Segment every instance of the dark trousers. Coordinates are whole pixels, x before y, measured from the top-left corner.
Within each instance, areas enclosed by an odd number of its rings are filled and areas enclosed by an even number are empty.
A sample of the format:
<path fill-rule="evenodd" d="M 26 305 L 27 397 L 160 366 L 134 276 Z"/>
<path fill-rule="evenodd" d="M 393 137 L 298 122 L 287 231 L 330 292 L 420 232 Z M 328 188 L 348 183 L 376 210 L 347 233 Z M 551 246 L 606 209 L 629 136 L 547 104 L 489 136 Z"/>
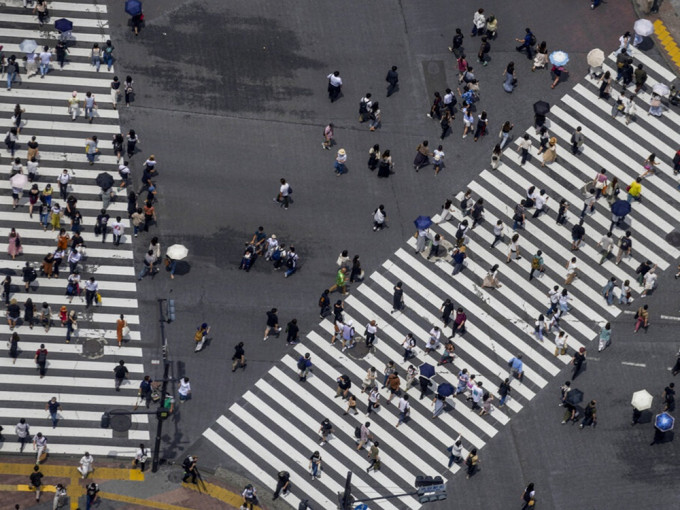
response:
<path fill-rule="evenodd" d="M 503 239 L 503 234 L 502 234 L 494 237 L 494 240 L 491 245 L 491 248 L 493 248 L 497 243 L 502 241 Z"/>
<path fill-rule="evenodd" d="M 277 499 L 278 498 L 281 491 L 284 487 L 286 485 L 287 481 L 279 480 L 276 487 L 275 491 L 273 495 L 273 499 Z M 284 494 L 285 496 L 285 492 L 284 490 Z"/>
<path fill-rule="evenodd" d="M 39 372 L 40 376 L 44 376 L 46 372 L 46 362 L 39 362 L 37 363 L 39 370 Z"/>
<path fill-rule="evenodd" d="M 186 470 L 185 468 L 185 473 L 183 477 L 182 481 L 185 482 L 191 477 L 191 483 L 196 484 L 197 482 L 197 474 L 195 470 Z"/>
<path fill-rule="evenodd" d="M 375 334 L 373 333 L 367 333 L 366 335 L 365 342 L 367 347 L 371 347 L 372 346 L 375 339 Z"/>
<path fill-rule="evenodd" d="M 95 296 L 95 291 L 86 290 L 86 305 L 87 307 L 92 306 Z"/>
<path fill-rule="evenodd" d="M 524 43 L 515 49 L 517 49 L 517 51 L 521 51 L 524 49 L 526 49 L 528 59 L 532 59 L 532 52 L 531 45 L 526 43 Z"/>
<path fill-rule="evenodd" d="M 578 375 L 582 368 L 582 363 L 578 363 L 580 364 L 575 364 L 573 373 L 571 378 L 572 382 L 577 376 Z"/>
<path fill-rule="evenodd" d="M 528 149 L 522 149 L 521 152 L 521 165 L 524 165 L 527 160 L 529 153 Z"/>
<path fill-rule="evenodd" d="M 387 89 L 387 97 L 389 97 L 396 91 L 397 87 L 397 83 L 395 80 L 394 82 L 390 82 L 390 83 Z"/>
<path fill-rule="evenodd" d="M 59 183 L 60 193 L 62 200 L 66 201 L 68 193 L 68 184 L 65 184 Z"/>

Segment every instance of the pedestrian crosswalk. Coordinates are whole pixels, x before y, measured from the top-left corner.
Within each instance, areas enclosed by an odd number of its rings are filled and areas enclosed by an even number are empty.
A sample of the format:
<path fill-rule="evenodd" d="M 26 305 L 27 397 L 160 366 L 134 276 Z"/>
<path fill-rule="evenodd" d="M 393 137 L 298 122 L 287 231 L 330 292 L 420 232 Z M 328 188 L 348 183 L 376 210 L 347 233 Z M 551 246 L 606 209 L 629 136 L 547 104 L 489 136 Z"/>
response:
<path fill-rule="evenodd" d="M 2 278 L 8 274 L 12 279 L 9 298 L 17 300 L 23 315 L 24 303 L 28 297 L 39 307 L 47 302 L 53 312 L 52 327 L 47 330 L 38 323 L 32 328 L 21 319 L 13 331 L 5 320 L 8 315 L 6 309 L 0 310 L 0 421 L 7 439 L 0 446 L 0 452 L 19 452 L 20 444 L 14 440 L 14 426 L 22 417 L 29 423 L 31 435 L 41 432 L 47 437 L 50 454 L 82 455 L 85 450 L 96 456 L 132 457 L 140 443 L 149 443 L 149 415 L 132 415 L 130 429 L 121 431 L 99 426 L 102 413 L 115 409 L 132 411 L 137 403 L 137 389 L 146 372 L 141 341 L 132 246 L 132 228 L 128 219 L 127 190 L 116 190 L 116 199 L 106 208 L 111 217 L 122 216 L 125 233 L 119 246 L 113 246 L 110 233 L 104 245 L 93 231 L 96 216 L 102 208 L 101 189 L 94 181 L 99 173 L 108 172 L 118 180 L 116 159 L 111 146 L 112 136 L 122 132 L 117 111 L 112 108 L 110 83 L 117 70 L 115 60 L 110 73 L 104 63 L 97 73 L 89 60 L 93 43 L 102 47 L 110 37 L 106 5 L 97 3 L 49 2 L 51 20 L 39 29 L 37 19 L 21 0 L 4 0 L 0 9 L 0 43 L 6 58 L 15 55 L 22 71 L 10 89 L 0 91 L 0 132 L 7 133 L 14 124 L 12 118 L 17 103 L 24 109 L 16 154 L 26 171 L 27 142 L 34 136 L 39 144 L 38 188 L 42 191 L 49 182 L 55 190 L 52 202 L 62 203 L 56 179 L 66 167 L 71 175 L 68 191 L 78 199 L 77 207 L 83 216 L 83 239 L 86 251 L 79 265 L 82 285 L 91 275 L 97 279 L 102 303 L 87 309 L 84 294 L 69 301 L 66 290 L 69 267 L 65 260 L 61 265 L 59 278 L 48 278 L 39 274 L 26 293 L 21 271 L 27 261 L 39 272 L 44 256 L 56 250 L 57 232 L 41 227 L 36 209 L 31 219 L 28 210 L 28 183 L 17 208 L 13 209 L 9 179 L 13 160 L 4 145 L 0 157 L 0 241 L 7 246 L 10 229 L 14 227 L 21 238 L 22 253 L 12 260 L 5 248 L 2 255 Z M 62 70 L 53 55 L 48 75 L 41 79 L 38 73 L 27 76 L 19 44 L 25 39 L 34 39 L 40 47 L 47 44 L 52 52 L 59 34 L 53 27 L 54 20 L 63 17 L 70 19 L 74 26 L 65 65 Z M 87 123 L 81 110 L 75 122 L 67 112 L 67 101 L 75 89 L 82 102 L 87 91 L 93 92 L 98 105 L 93 123 Z M 62 327 L 57 313 L 63 305 L 77 313 L 78 327 L 70 343 L 66 343 L 66 328 Z M 98 136 L 100 153 L 94 165 L 89 165 L 84 150 L 86 137 Z M 113 369 L 122 358 L 129 372 L 120 392 L 115 392 Z M 43 343 L 48 352 L 46 376 L 40 379 L 33 357 Z M 61 405 L 58 425 L 53 429 L 45 405 L 54 395 Z M 122 313 L 130 329 L 121 348 L 117 343 L 117 323 Z M 19 354 L 15 362 L 10 355 L 8 338 L 15 332 L 19 335 Z M 137 155 L 131 159 L 132 178 L 142 163 Z M 60 222 L 71 235 L 68 217 Z"/>
<path fill-rule="evenodd" d="M 440 475 L 449 480 L 460 468 L 455 462 L 450 468 L 447 448 L 461 435 L 465 450 L 482 447 L 525 407 L 548 382 L 563 372 L 573 352 L 583 347 L 591 349 L 601 327 L 622 315 L 622 306 L 609 306 L 600 291 L 612 276 L 620 283 L 631 280 L 635 305 L 642 300 L 635 270 L 647 258 L 663 270 L 674 264 L 680 252 L 667 236 L 676 229 L 679 194 L 671 160 L 680 143 L 680 114 L 668 109 L 662 117 L 647 116 L 651 88 L 656 82 L 667 83 L 674 78 L 672 73 L 637 50 L 633 56 L 646 67 L 650 79 L 636 99 L 637 117 L 631 125 L 611 116 L 612 103 L 598 98 L 598 81 L 585 76 L 552 108 L 548 117 L 549 134 L 558 138 L 558 160 L 544 168 L 537 153 L 538 137 L 533 127 L 527 131 L 534 143 L 529 161 L 524 164 L 512 144 L 504 151 L 498 170 L 483 169 L 468 186 L 475 200 L 484 199 L 485 221 L 469 232 L 466 244 L 468 256 L 464 270 L 452 277 L 451 255 L 431 261 L 416 252 L 416 241 L 412 237 L 362 283 L 354 285 L 345 301 L 344 321 L 353 320 L 357 333 L 362 334 L 364 325 L 374 319 L 380 328 L 373 349 L 364 357 L 329 343 L 335 331 L 331 320 L 324 320 L 316 327 L 203 434 L 205 438 L 250 473 L 263 488 L 275 489 L 277 471 L 289 470 L 294 491 L 285 498 L 295 509 L 301 498 L 311 499 L 313 508 L 334 508 L 347 471 L 353 471 L 352 494 L 356 500 L 412 492 L 416 475 Z M 446 381 L 456 386 L 458 372 L 465 368 L 494 395 L 500 382 L 511 376 L 507 361 L 521 354 L 524 365 L 524 380 L 512 380 L 510 400 L 483 417 L 461 396 L 448 397 L 446 412 L 432 419 L 432 393 L 420 400 L 418 387 L 409 389 L 411 407 L 410 420 L 397 429 L 396 400 L 385 406 L 389 392 L 383 388 L 381 408 L 367 416 L 367 393 L 361 393 L 361 383 L 371 365 L 381 374 L 388 359 L 394 361 L 404 386 L 407 367 L 426 362 L 436 366 L 433 390 Z M 571 251 L 571 227 L 579 221 L 584 199 L 583 187 L 603 169 L 619 180 L 622 198 L 626 197 L 626 186 L 643 172 L 643 163 L 652 151 L 661 162 L 657 175 L 643 179 L 643 202 L 634 202 L 626 222 L 634 237 L 632 254 L 615 264 L 616 249 L 602 264 L 598 241 L 610 228 L 612 216 L 605 198 L 600 198 L 594 212 L 585 215 L 586 241 L 578 251 Z M 437 366 L 441 351 L 425 353 L 424 344 L 433 325 L 442 326 L 440 308 L 447 297 L 467 313 L 466 334 L 453 337 L 457 357 L 452 364 Z M 535 321 L 550 308 L 548 290 L 568 288 L 570 311 L 562 316 L 558 326 L 568 334 L 568 354 L 558 356 L 553 341 L 554 332 L 539 339 L 535 333 Z M 515 207 L 531 185 L 547 191 L 549 212 L 533 219 L 533 209 L 528 210 L 526 226 L 518 231 L 522 258 L 506 263 Z M 382 470 L 368 474 L 366 451 L 356 451 L 354 428 L 366 421 L 380 446 Z M 457 225 L 465 218 L 459 209 L 448 222 L 435 214 L 430 231 L 455 244 Z M 347 414 L 347 403 L 336 398 L 336 379 L 343 373 L 350 377 L 359 415 Z M 419 508 L 415 497 L 371 501 L 370 508 Z M 418 339 L 417 357 L 404 362 L 401 345 L 408 331 Z M 316 481 L 308 473 L 309 456 L 320 449 L 325 472 Z M 314 370 L 303 383 L 298 380 L 297 359 L 310 352 Z M 392 295 L 395 282 L 403 282 L 406 309 L 392 312 Z M 319 446 L 318 430 L 325 417 L 330 418 L 335 434 L 325 445 Z M 533 254 L 542 249 L 545 273 L 529 281 Z M 587 139 L 577 156 L 571 153 L 570 137 L 578 125 Z M 481 285 L 490 268 L 497 264 L 501 287 L 492 290 Z M 579 277 L 566 286 L 567 262 L 574 256 L 578 259 Z M 561 198 L 571 203 L 564 226 L 556 223 L 556 212 Z M 506 225 L 504 241 L 493 246 L 492 227 L 499 219 Z M 616 241 L 625 232 L 616 226 L 612 233 Z M 604 65 L 606 70 L 616 63 L 612 54 Z M 453 202 L 463 198 L 462 189 Z"/>

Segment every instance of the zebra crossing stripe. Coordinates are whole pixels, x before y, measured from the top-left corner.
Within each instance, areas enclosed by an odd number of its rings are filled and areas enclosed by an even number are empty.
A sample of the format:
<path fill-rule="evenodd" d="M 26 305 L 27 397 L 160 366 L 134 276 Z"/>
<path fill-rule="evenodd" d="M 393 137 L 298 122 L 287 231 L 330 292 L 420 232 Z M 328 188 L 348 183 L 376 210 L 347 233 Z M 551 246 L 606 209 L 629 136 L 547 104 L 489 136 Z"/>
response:
<path fill-rule="evenodd" d="M 49 5 L 51 10 L 56 11 L 65 11 L 90 12 L 100 14 L 107 14 L 107 6 L 104 4 L 93 4 L 87 3 L 67 2 L 51 1 Z M 19 8 L 23 8 L 23 0 L 3 0 L 4 7 Z M 35 20 L 37 21 L 37 16 L 35 16 Z"/>

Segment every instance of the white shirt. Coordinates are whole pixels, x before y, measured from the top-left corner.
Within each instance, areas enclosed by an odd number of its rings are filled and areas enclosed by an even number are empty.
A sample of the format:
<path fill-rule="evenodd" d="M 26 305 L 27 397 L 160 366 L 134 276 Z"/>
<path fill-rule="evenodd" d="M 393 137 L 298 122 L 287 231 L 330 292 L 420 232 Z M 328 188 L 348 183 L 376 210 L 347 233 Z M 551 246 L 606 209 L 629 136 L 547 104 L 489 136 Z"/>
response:
<path fill-rule="evenodd" d="M 61 173 L 58 178 L 58 182 L 63 185 L 67 185 L 70 180 L 70 174 L 66 173 Z"/>
<path fill-rule="evenodd" d="M 445 156 L 445 155 L 444 151 L 441 151 L 437 149 L 436 148 L 433 152 L 433 155 L 435 159 L 436 159 L 438 156 L 440 160 L 444 158 Z"/>
<path fill-rule="evenodd" d="M 443 99 L 443 103 L 446 105 L 452 104 L 454 96 L 453 92 L 446 94 L 445 95 Z"/>
<path fill-rule="evenodd" d="M 368 333 L 375 334 L 377 331 L 377 326 L 374 326 L 369 323 L 366 326 L 366 330 Z"/>
<path fill-rule="evenodd" d="M 149 450 L 145 448 L 144 449 L 138 448 L 136 454 L 136 459 L 139 461 L 143 460 L 142 459 L 142 457 L 148 457 Z"/>
<path fill-rule="evenodd" d="M 286 183 L 280 186 L 280 192 L 282 197 L 285 197 L 289 195 L 290 185 L 287 183 Z"/>
<path fill-rule="evenodd" d="M 191 391 L 191 387 L 189 382 L 185 382 L 183 378 L 180 382 L 180 386 L 178 390 L 178 393 L 183 396 L 186 396 Z"/>
<path fill-rule="evenodd" d="M 413 349 L 415 347 L 416 343 L 415 339 L 412 337 L 406 337 L 402 344 L 402 348 L 409 350 Z"/>
<path fill-rule="evenodd" d="M 379 208 L 375 213 L 374 216 L 374 221 L 379 224 L 384 222 L 385 218 L 385 216 Z"/>
<path fill-rule="evenodd" d="M 279 246 L 279 242 L 278 239 L 272 238 L 271 237 L 267 239 L 267 243 L 268 249 L 274 250 Z"/>
<path fill-rule="evenodd" d="M 439 342 L 440 337 L 441 333 L 441 330 L 439 329 L 432 328 L 429 332 L 431 340 L 434 340 L 435 342 Z"/>
<path fill-rule="evenodd" d="M 91 467 L 94 461 L 94 458 L 90 455 L 86 455 L 88 456 L 84 456 L 80 459 L 80 463 L 84 470 L 89 471 L 91 471 Z"/>
<path fill-rule="evenodd" d="M 27 164 L 27 170 L 29 174 L 33 174 L 37 173 L 39 164 L 38 164 L 37 160 L 36 162 L 28 161 Z"/>
<path fill-rule="evenodd" d="M 565 346 L 568 336 L 566 334 L 560 337 L 559 333 L 558 332 L 555 336 L 555 340 L 554 340 L 556 347 L 561 349 Z"/>
<path fill-rule="evenodd" d="M 49 64 L 51 59 L 52 54 L 49 52 L 41 52 L 40 55 L 40 59 L 42 64 Z"/>
<path fill-rule="evenodd" d="M 598 244 L 602 247 L 603 251 L 609 251 L 611 250 L 613 245 L 613 241 L 611 237 L 604 235 Z"/>
<path fill-rule="evenodd" d="M 116 221 L 116 222 L 111 223 L 112 233 L 115 235 L 122 235 L 124 231 L 124 225 L 121 223 Z"/>
<path fill-rule="evenodd" d="M 577 263 L 575 262 L 571 262 L 571 260 L 568 264 L 567 269 L 567 274 L 571 274 L 576 272 L 577 268 Z"/>
<path fill-rule="evenodd" d="M 524 149 L 528 150 L 530 149 L 532 145 L 531 140 L 527 140 L 523 138 L 520 140 L 519 147 L 520 149 Z"/>
<path fill-rule="evenodd" d="M 556 303 L 559 301 L 560 297 L 560 295 L 559 291 L 556 291 L 551 289 L 548 294 L 549 294 L 550 299 L 551 303 Z"/>
<path fill-rule="evenodd" d="M 25 438 L 28 436 L 29 432 L 29 424 L 27 423 L 18 423 L 15 427 L 15 431 L 16 435 L 20 438 Z"/>
<path fill-rule="evenodd" d="M 547 202 L 549 198 L 546 194 L 541 195 L 540 193 L 535 199 L 535 203 L 536 209 L 542 209 L 545 205 Z"/>
<path fill-rule="evenodd" d="M 342 79 L 338 76 L 336 76 L 332 73 L 326 77 L 330 80 L 330 84 L 335 87 L 338 87 L 342 85 Z"/>
<path fill-rule="evenodd" d="M 95 282 L 91 282 L 89 279 L 85 284 L 86 291 L 87 290 L 96 292 L 98 289 L 98 284 L 95 280 Z"/>
<path fill-rule="evenodd" d="M 76 263 L 80 261 L 82 257 L 82 256 L 78 251 L 74 250 L 75 251 L 71 251 L 68 257 L 68 262 L 71 263 Z"/>
<path fill-rule="evenodd" d="M 410 407 L 408 402 L 409 401 L 402 397 L 400 400 L 398 405 L 400 412 L 406 412 L 409 408 Z"/>
<path fill-rule="evenodd" d="M 474 15 L 473 18 L 473 22 L 475 26 L 479 29 L 484 28 L 486 24 L 486 20 L 485 16 L 477 11 Z"/>
<path fill-rule="evenodd" d="M 502 224 L 500 225 L 494 225 L 493 230 L 495 236 L 499 236 L 503 234 L 504 230 L 504 225 Z"/>
<path fill-rule="evenodd" d="M 119 167 L 119 172 L 124 175 L 129 175 L 131 171 L 129 167 L 123 164 L 120 164 Z"/>

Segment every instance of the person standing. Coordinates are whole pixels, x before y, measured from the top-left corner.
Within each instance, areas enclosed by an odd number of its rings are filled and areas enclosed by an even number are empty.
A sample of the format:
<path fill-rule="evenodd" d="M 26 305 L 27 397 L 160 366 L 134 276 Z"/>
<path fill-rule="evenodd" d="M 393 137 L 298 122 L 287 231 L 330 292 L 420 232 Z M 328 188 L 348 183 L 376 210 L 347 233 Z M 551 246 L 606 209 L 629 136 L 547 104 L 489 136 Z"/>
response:
<path fill-rule="evenodd" d="M 114 246 L 119 246 L 124 232 L 124 226 L 122 222 L 122 216 L 117 216 L 115 221 L 111 223 L 112 232 L 113 238 L 113 242 Z"/>
<path fill-rule="evenodd" d="M 582 429 L 586 426 L 596 427 L 597 423 L 597 418 L 596 401 L 592 399 L 587 405 L 584 411 L 584 418 L 578 428 Z"/>
<path fill-rule="evenodd" d="M 94 471 L 92 466 L 94 462 L 94 458 L 86 451 L 83 456 L 80 460 L 80 465 L 77 469 L 81 475 L 81 479 L 85 479 L 89 473 Z"/>
<path fill-rule="evenodd" d="M 329 150 L 333 144 L 333 140 L 334 132 L 333 133 L 334 126 L 332 123 L 328 123 L 324 129 L 323 134 L 324 140 L 322 144 L 322 149 Z"/>
<path fill-rule="evenodd" d="M 115 382 L 115 391 L 120 391 L 120 387 L 129 372 L 125 364 L 124 360 L 120 360 L 118 365 L 113 369 Z"/>
<path fill-rule="evenodd" d="M 486 36 L 483 36 L 481 40 L 482 41 L 480 47 L 478 54 L 478 62 L 481 62 L 483 66 L 487 66 L 488 63 L 487 58 L 491 48 Z"/>
<path fill-rule="evenodd" d="M 511 383 L 509 378 L 505 378 L 505 379 L 499 386 L 498 393 L 500 396 L 499 407 L 503 407 L 512 390 L 510 385 Z"/>
<path fill-rule="evenodd" d="M 41 492 L 43 474 L 40 472 L 40 468 L 37 464 L 33 467 L 33 471 L 29 477 L 30 482 L 30 486 L 35 492 L 36 501 L 39 501 Z"/>
<path fill-rule="evenodd" d="M 138 400 L 145 402 L 146 408 L 149 408 L 152 395 L 152 385 L 153 381 L 149 375 L 145 375 L 143 379 L 140 384 L 138 391 Z"/>
<path fill-rule="evenodd" d="M 385 80 L 389 83 L 387 90 L 387 97 L 389 97 L 398 90 L 398 82 L 399 80 L 397 70 L 397 66 L 392 66 L 388 72 Z"/>
<path fill-rule="evenodd" d="M 399 281 L 393 288 L 393 307 L 391 313 L 394 313 L 403 309 L 404 307 L 404 300 L 403 293 L 402 282 Z"/>
<path fill-rule="evenodd" d="M 341 176 L 343 173 L 347 173 L 346 165 L 345 164 L 347 160 L 347 156 L 346 152 L 344 148 L 340 148 L 337 153 L 336 159 L 334 165 L 335 172 L 337 176 Z"/>
<path fill-rule="evenodd" d="M 39 349 L 36 351 L 35 355 L 34 360 L 39 370 L 40 378 L 44 378 L 46 371 L 46 365 L 48 352 L 46 348 L 45 349 L 45 344 L 41 344 Z"/>
<path fill-rule="evenodd" d="M 292 189 L 285 179 L 281 177 L 280 182 L 280 188 L 277 197 L 273 200 L 281 205 L 279 206 L 285 208 L 283 209 L 288 209 L 289 204 L 290 200 L 290 196 Z"/>
<path fill-rule="evenodd" d="M 585 347 L 581 347 L 578 352 L 575 353 L 570 363 L 574 365 L 574 367 L 571 379 L 573 381 L 577 376 L 580 372 L 586 359 L 586 351 Z"/>
<path fill-rule="evenodd" d="M 17 435 L 18 441 L 20 444 L 20 448 L 19 453 L 23 452 L 26 442 L 30 441 L 30 427 L 24 418 L 21 418 L 15 427 L 15 434 Z"/>
<path fill-rule="evenodd" d="M 94 482 L 92 482 L 86 486 L 86 510 L 90 510 L 91 508 L 96 502 L 99 498 L 99 491 L 100 493 L 99 486 Z"/>
<path fill-rule="evenodd" d="M 287 340 L 287 345 L 293 345 L 297 344 L 300 340 L 299 339 L 299 328 L 297 324 L 297 319 L 293 318 L 286 326 Z"/>
<path fill-rule="evenodd" d="M 578 126 L 572 134 L 570 141 L 572 146 L 572 154 L 578 154 L 580 147 L 584 144 L 585 139 L 582 133 L 582 127 Z"/>
<path fill-rule="evenodd" d="M 270 311 L 266 312 L 267 318 L 265 331 L 263 340 L 266 341 L 273 330 L 274 335 L 278 337 L 280 333 L 282 328 L 278 325 L 279 323 L 277 311 L 277 308 L 272 308 Z"/>
<path fill-rule="evenodd" d="M 198 456 L 194 456 L 188 455 L 184 460 L 182 464 L 184 470 L 184 474 L 182 480 L 183 483 L 186 483 L 191 476 L 191 483 L 197 484 L 197 480 L 198 472 L 197 466 Z"/>
<path fill-rule="evenodd" d="M 144 472 L 146 463 L 148 459 L 149 450 L 145 448 L 145 444 L 141 443 L 138 448 L 133 463 L 135 466 L 139 466 L 141 472 Z"/>
<path fill-rule="evenodd" d="M 341 92 L 341 88 L 343 83 L 340 75 L 339 71 L 335 71 L 327 76 L 328 82 L 328 95 L 331 103 L 338 99 Z"/>
<path fill-rule="evenodd" d="M 674 383 L 672 382 L 665 387 L 663 392 L 661 396 L 664 405 L 663 410 L 665 412 L 674 412 L 675 408 L 675 396 Z"/>

